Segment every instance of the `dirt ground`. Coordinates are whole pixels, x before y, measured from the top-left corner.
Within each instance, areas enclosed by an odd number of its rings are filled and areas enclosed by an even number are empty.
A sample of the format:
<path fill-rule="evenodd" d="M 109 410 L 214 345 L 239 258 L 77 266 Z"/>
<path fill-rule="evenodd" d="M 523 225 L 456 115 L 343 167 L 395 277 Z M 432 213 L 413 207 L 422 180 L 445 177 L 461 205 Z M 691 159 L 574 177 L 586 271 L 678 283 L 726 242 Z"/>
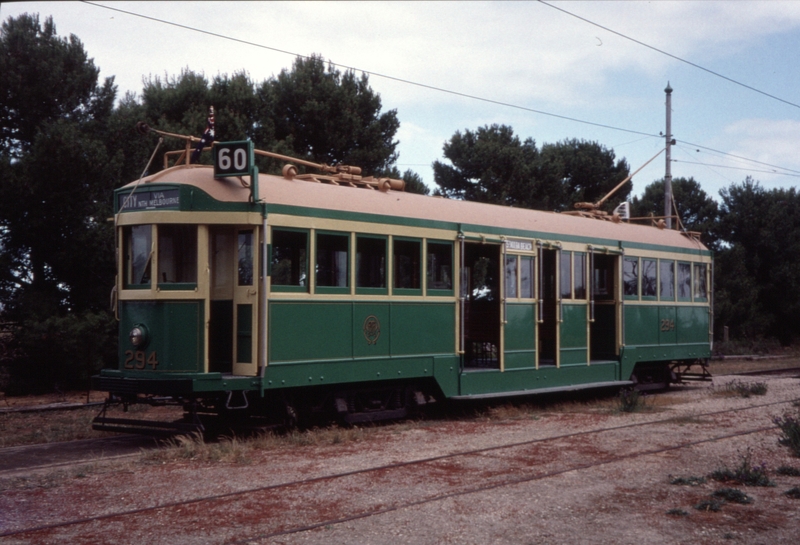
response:
<path fill-rule="evenodd" d="M 784 494 L 800 485 L 800 477 L 777 474 L 779 466 L 800 468 L 800 460 L 779 444 L 773 419 L 797 408 L 800 379 L 782 377 L 742 377 L 739 382 L 766 382 L 767 394 L 745 398 L 719 394 L 733 377 L 717 377 L 713 383 L 691 384 L 648 398 L 644 412 L 621 413 L 610 405 L 574 403 L 528 410 L 487 413 L 485 418 L 408 423 L 377 428 L 326 444 L 278 443 L 271 447 L 247 451 L 235 461 L 214 462 L 179 458 L 161 460 L 150 458 L 115 464 L 92 464 L 56 474 L 36 475 L 0 483 L 0 534 L 84 518 L 83 523 L 2 537 L 3 543 L 180 543 L 185 544 L 260 543 L 556 544 L 795 543 L 800 535 L 800 501 Z M 739 468 L 744 463 L 764 468 L 775 486 L 760 487 L 718 482 L 707 478 L 714 470 Z M 723 503 L 718 511 L 695 508 L 722 488 L 736 488 L 753 500 L 749 504 Z M 705 476 L 703 484 L 669 484 L 676 476 L 688 481 Z M 424 464 L 391 465 L 426 459 Z M 128 515 L 101 518 L 125 510 Z"/>

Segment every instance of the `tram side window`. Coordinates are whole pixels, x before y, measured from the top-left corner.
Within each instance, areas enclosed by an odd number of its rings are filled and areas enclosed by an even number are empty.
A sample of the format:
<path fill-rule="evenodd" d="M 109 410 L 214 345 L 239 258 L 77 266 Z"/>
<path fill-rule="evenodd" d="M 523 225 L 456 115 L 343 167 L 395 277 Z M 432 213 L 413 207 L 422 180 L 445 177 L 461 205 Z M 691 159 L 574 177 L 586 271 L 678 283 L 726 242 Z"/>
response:
<path fill-rule="evenodd" d="M 573 278 L 574 288 L 574 299 L 586 299 L 586 254 L 581 252 L 575 252 L 573 255 L 573 266 L 574 274 Z"/>
<path fill-rule="evenodd" d="M 675 298 L 674 288 L 675 280 L 675 265 L 674 261 L 668 260 L 660 260 L 660 298 L 663 300 L 674 300 Z"/>
<path fill-rule="evenodd" d="M 393 244 L 393 287 L 400 289 L 421 289 L 421 241 L 403 240 L 394 239 Z"/>
<path fill-rule="evenodd" d="M 151 253 L 152 245 L 152 225 L 139 225 L 124 228 L 124 237 L 125 287 L 148 287 L 150 283 L 152 257 Z"/>
<path fill-rule="evenodd" d="M 326 287 L 349 287 L 348 275 L 349 236 L 334 234 L 317 234 L 317 261 L 316 282 L 317 286 Z"/>
<path fill-rule="evenodd" d="M 688 263 L 680 263 L 679 261 L 678 266 L 677 291 L 678 299 L 687 301 L 691 299 L 691 265 Z"/>
<path fill-rule="evenodd" d="M 706 264 L 694 263 L 694 297 L 695 301 L 703 301 L 707 300 L 706 275 Z"/>
<path fill-rule="evenodd" d="M 562 250 L 560 261 L 560 295 L 562 299 L 572 299 L 572 279 L 571 252 L 563 252 Z"/>
<path fill-rule="evenodd" d="M 452 275 L 452 243 L 427 242 L 427 288 L 438 290 L 453 290 Z"/>
<path fill-rule="evenodd" d="M 386 239 L 382 238 L 378 238 L 358 236 L 356 243 L 356 287 L 365 288 L 386 288 Z"/>
<path fill-rule="evenodd" d="M 286 230 L 273 229 L 272 236 L 271 279 L 271 285 L 280 286 L 307 287 L 307 244 L 308 236 L 306 232 Z"/>
<path fill-rule="evenodd" d="M 656 260 L 642 259 L 642 281 L 641 283 L 642 297 L 657 297 L 657 275 Z"/>
<path fill-rule="evenodd" d="M 638 297 L 639 271 L 639 265 L 638 258 L 625 258 L 623 264 L 623 279 L 624 295 L 627 297 Z"/>
<path fill-rule="evenodd" d="M 253 285 L 253 274 L 254 270 L 253 253 L 253 230 L 248 230 L 238 232 L 237 246 L 238 250 L 238 285 L 242 286 L 249 285 Z"/>
<path fill-rule="evenodd" d="M 506 298 L 517 298 L 517 267 L 518 257 L 514 255 L 506 255 L 505 260 L 505 294 Z"/>
<path fill-rule="evenodd" d="M 534 258 L 530 257 L 520 257 L 520 297 L 531 299 L 534 297 Z"/>
<path fill-rule="evenodd" d="M 168 284 L 178 284 L 182 283 L 197 284 L 197 227 L 193 225 L 158 225 L 158 276 L 159 283 Z"/>

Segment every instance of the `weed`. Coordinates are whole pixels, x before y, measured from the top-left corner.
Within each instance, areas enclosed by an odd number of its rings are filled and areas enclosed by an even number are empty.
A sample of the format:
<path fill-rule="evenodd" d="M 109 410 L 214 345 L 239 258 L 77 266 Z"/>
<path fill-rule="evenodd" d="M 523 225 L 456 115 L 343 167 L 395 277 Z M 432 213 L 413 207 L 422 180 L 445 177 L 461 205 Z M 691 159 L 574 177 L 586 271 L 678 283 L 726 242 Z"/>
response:
<path fill-rule="evenodd" d="M 776 471 L 777 474 L 785 476 L 793 476 L 800 477 L 800 468 L 789 466 L 780 466 Z"/>
<path fill-rule="evenodd" d="M 624 388 L 620 390 L 618 398 L 618 408 L 620 412 L 631 413 L 640 411 L 644 406 L 644 396 L 637 390 L 633 388 Z"/>
<path fill-rule="evenodd" d="M 707 499 L 702 501 L 693 507 L 697 510 L 709 512 L 716 512 L 720 511 L 724 502 L 723 500 L 718 500 L 713 498 L 711 499 Z"/>
<path fill-rule="evenodd" d="M 781 436 L 778 438 L 781 445 L 789 447 L 795 457 L 800 457 L 800 414 L 794 415 L 787 413 L 782 417 L 776 417 L 773 421 L 781 429 Z"/>
<path fill-rule="evenodd" d="M 734 380 L 715 390 L 714 393 L 718 395 L 730 397 L 739 397 L 748 398 L 755 395 L 765 395 L 767 392 L 767 384 L 763 382 L 748 383 Z"/>
<path fill-rule="evenodd" d="M 732 470 L 726 467 L 718 469 L 711 473 L 709 477 L 717 481 L 726 482 L 735 482 L 749 486 L 759 486 L 770 487 L 776 485 L 768 477 L 766 467 L 763 463 L 757 466 L 751 464 L 752 453 L 750 449 L 743 455 L 741 455 L 741 462 L 739 466 Z"/>
<path fill-rule="evenodd" d="M 800 487 L 795 487 L 785 492 L 785 495 L 793 499 L 800 499 Z"/>
<path fill-rule="evenodd" d="M 754 499 L 738 489 L 728 488 L 721 488 L 712 493 L 713 497 L 724 500 L 726 502 L 742 504 L 748 504 L 753 503 Z"/>
<path fill-rule="evenodd" d="M 672 516 L 687 516 L 690 514 L 686 511 L 678 508 L 674 508 L 667 511 L 666 514 Z"/>
<path fill-rule="evenodd" d="M 698 486 L 706 483 L 706 478 L 693 476 L 687 477 L 674 477 L 670 476 L 670 484 L 675 485 L 679 485 Z"/>

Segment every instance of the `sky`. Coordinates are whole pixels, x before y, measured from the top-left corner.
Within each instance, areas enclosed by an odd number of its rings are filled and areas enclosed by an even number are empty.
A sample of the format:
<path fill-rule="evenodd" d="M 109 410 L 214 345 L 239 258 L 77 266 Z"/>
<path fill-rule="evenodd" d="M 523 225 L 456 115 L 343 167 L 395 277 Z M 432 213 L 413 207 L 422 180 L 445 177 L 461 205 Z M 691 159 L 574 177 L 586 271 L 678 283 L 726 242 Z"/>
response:
<path fill-rule="evenodd" d="M 718 199 L 720 190 L 751 176 L 767 189 L 796 187 L 800 182 L 800 7 L 800 1 L 517 2 L 178 2 L 4 2 L 0 4 L 0 20 L 26 13 L 52 16 L 59 36 L 77 35 L 104 78 L 114 76 L 120 98 L 131 92 L 140 96 L 144 78 L 177 76 L 185 68 L 211 77 L 245 71 L 256 84 L 290 68 L 297 55 L 320 55 L 340 68 L 368 72 L 371 86 L 382 98 L 383 111 L 395 109 L 400 122 L 397 166 L 417 172 L 433 188 L 433 161 L 444 161 L 443 146 L 455 133 L 493 124 L 509 125 L 522 140 L 532 137 L 539 146 L 574 138 L 597 142 L 612 150 L 635 171 L 665 147 L 666 118 L 665 87 L 672 87 L 672 177 L 694 177 L 708 194 Z M 634 195 L 666 173 L 664 153 L 634 176 Z"/>

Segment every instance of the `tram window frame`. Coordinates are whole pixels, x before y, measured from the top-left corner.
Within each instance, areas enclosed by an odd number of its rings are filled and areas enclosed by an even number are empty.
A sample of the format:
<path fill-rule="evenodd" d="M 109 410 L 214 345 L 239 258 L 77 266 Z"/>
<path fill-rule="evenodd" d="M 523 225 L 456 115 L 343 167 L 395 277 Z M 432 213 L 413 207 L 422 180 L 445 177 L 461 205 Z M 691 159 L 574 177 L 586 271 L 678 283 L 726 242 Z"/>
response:
<path fill-rule="evenodd" d="M 561 300 L 565 299 L 569 300 L 573 299 L 572 284 L 572 277 L 573 273 L 572 266 L 572 252 L 568 251 L 560 251 L 559 276 L 559 296 Z"/>
<path fill-rule="evenodd" d="M 269 264 L 270 290 L 276 292 L 285 292 L 308 293 L 310 284 L 309 265 L 309 248 L 310 238 L 308 230 L 279 227 L 272 227 L 271 240 L 269 248 Z M 282 246 L 288 249 L 291 253 L 290 257 L 276 262 L 279 252 L 275 250 L 280 247 L 275 241 L 284 236 L 291 237 Z M 291 270 L 289 274 L 289 282 L 285 283 L 284 279 L 276 277 L 276 269 L 285 261 L 289 262 Z M 303 238 L 302 244 L 297 240 L 291 240 L 292 237 L 298 239 Z M 278 244 L 285 241 L 278 240 Z"/>
<path fill-rule="evenodd" d="M 708 302 L 708 290 L 707 263 L 694 263 L 693 270 L 692 293 L 694 302 Z"/>
<path fill-rule="evenodd" d="M 331 231 L 317 231 L 316 236 L 315 267 L 315 292 L 322 294 L 350 294 L 350 268 L 351 238 L 350 233 Z M 320 257 L 323 251 L 330 252 L 344 252 L 344 274 L 340 276 L 341 268 L 334 265 L 330 266 L 332 274 L 339 278 L 344 278 L 344 284 L 336 283 L 338 284 L 321 283 L 320 281 L 325 275 L 321 274 L 322 266 Z M 335 241 L 339 241 L 332 249 L 330 245 Z M 334 259 L 341 262 L 341 255 Z M 344 241 L 344 250 L 340 249 Z"/>
<path fill-rule="evenodd" d="M 255 246 L 256 234 L 255 229 L 239 229 L 236 234 L 236 251 L 237 265 L 236 286 L 254 286 L 257 280 L 259 272 L 257 266 L 257 249 Z"/>
<path fill-rule="evenodd" d="M 198 269 L 198 236 L 196 224 L 162 224 L 156 226 L 158 240 L 157 249 L 158 289 L 168 291 L 193 290 L 197 289 Z M 174 277 L 174 280 L 170 280 L 170 276 Z"/>
<path fill-rule="evenodd" d="M 641 258 L 640 286 L 641 300 L 653 301 L 657 300 L 659 286 L 658 273 L 658 259 Z"/>
<path fill-rule="evenodd" d="M 388 261 L 388 236 L 356 234 L 356 251 L 355 278 L 356 294 L 383 295 L 388 295 L 387 275 Z M 383 251 L 374 251 L 379 249 Z"/>
<path fill-rule="evenodd" d="M 586 253 L 582 252 L 572 252 L 573 256 L 573 263 L 572 267 L 573 273 L 573 299 L 578 300 L 587 300 L 587 295 L 588 297 L 586 278 L 587 264 Z"/>
<path fill-rule="evenodd" d="M 519 299 L 519 294 L 518 280 L 519 278 L 519 255 L 507 254 L 505 255 L 504 272 L 504 291 L 506 299 Z"/>
<path fill-rule="evenodd" d="M 134 225 L 123 227 L 123 289 L 150 289 L 152 277 L 154 251 L 152 234 L 153 230 L 153 224 L 147 224 L 143 225 Z M 141 282 L 133 282 L 133 276 L 135 271 L 136 259 L 134 256 L 134 252 L 139 244 L 144 251 L 139 254 L 146 255 L 144 265 L 141 267 L 142 273 L 140 278 Z"/>
<path fill-rule="evenodd" d="M 520 287 L 519 294 L 520 299 L 535 299 L 535 274 L 536 270 L 535 265 L 535 257 L 522 255 L 523 256 L 519 256 L 519 283 Z M 527 272 L 527 283 L 523 275 Z"/>
<path fill-rule="evenodd" d="M 426 285 L 425 289 L 428 296 L 450 296 L 454 295 L 454 245 L 452 241 L 429 239 L 426 242 L 425 252 L 426 266 Z M 443 261 L 432 266 L 432 257 L 441 258 L 447 256 Z M 432 251 L 433 246 L 437 251 Z"/>
<path fill-rule="evenodd" d="M 659 279 L 658 283 L 659 289 L 659 300 L 664 301 L 675 301 L 675 282 L 676 278 L 675 261 L 667 259 L 661 259 L 659 262 Z M 664 277 L 669 276 L 669 281 Z"/>
<path fill-rule="evenodd" d="M 638 300 L 640 292 L 640 261 L 638 257 L 625 257 L 623 260 L 623 294 L 626 300 Z M 633 266 L 632 272 L 629 268 L 630 264 Z"/>
<path fill-rule="evenodd" d="M 692 268 L 690 263 L 677 261 L 676 282 L 676 292 L 677 300 L 687 302 L 692 300 Z"/>
<path fill-rule="evenodd" d="M 414 295 L 418 296 L 422 295 L 422 264 L 423 246 L 422 239 L 399 237 L 392 237 L 392 293 L 395 295 Z M 401 262 L 407 259 L 411 259 L 408 268 L 401 273 Z M 410 286 L 398 286 L 401 281 L 404 285 L 410 283 Z M 399 248 L 401 249 L 406 248 L 401 253 L 397 253 Z M 410 282 L 407 281 L 410 275 Z M 416 246 L 416 251 L 412 248 Z"/>

